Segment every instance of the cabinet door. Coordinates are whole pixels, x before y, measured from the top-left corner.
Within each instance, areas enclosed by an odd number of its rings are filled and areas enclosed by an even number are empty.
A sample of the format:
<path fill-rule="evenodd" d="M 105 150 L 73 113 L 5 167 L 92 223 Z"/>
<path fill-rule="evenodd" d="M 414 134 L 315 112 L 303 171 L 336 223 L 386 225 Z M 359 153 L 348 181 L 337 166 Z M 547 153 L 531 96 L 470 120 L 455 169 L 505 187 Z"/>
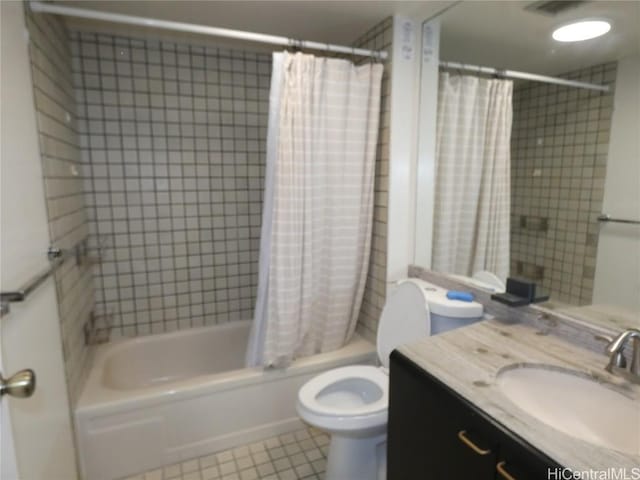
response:
<path fill-rule="evenodd" d="M 480 418 L 467 408 L 462 402 L 429 378 L 424 371 L 395 351 L 391 358 L 388 439 L 388 480 L 414 480 L 422 478 L 432 480 L 488 480 L 494 478 L 497 458 L 497 446 L 488 441 L 487 431 Z"/>
<path fill-rule="evenodd" d="M 555 477 L 549 473 L 561 467 L 537 451 L 522 445 L 514 439 L 504 436 L 500 442 L 500 446 L 496 468 L 496 476 L 497 480 L 537 480 Z"/>

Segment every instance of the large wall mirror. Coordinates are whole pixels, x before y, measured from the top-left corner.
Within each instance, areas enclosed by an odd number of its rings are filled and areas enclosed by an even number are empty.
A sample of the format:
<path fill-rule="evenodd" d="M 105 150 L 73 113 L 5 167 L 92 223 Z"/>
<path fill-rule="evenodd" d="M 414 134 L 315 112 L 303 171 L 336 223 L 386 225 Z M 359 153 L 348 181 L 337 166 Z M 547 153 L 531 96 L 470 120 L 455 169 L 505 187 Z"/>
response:
<path fill-rule="evenodd" d="M 544 307 L 563 310 L 592 319 L 615 317 L 623 326 L 640 325 L 640 2 L 591 1 L 565 2 L 480 2 L 461 2 L 441 15 L 435 152 L 431 269 L 447 273 L 470 276 L 479 271 L 491 271 L 504 280 L 508 275 L 532 279 L 551 295 Z M 581 20 L 605 20 L 611 29 L 597 38 L 580 41 L 557 41 L 551 36 L 558 27 Z M 596 34 L 588 28 L 578 28 L 578 35 Z"/>

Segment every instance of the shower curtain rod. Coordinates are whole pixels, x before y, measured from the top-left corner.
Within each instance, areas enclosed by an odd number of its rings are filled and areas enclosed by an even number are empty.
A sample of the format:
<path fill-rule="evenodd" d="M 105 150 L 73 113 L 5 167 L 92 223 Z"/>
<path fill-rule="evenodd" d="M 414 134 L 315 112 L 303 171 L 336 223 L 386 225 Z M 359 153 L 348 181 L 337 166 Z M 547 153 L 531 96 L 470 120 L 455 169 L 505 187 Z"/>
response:
<path fill-rule="evenodd" d="M 455 62 L 441 61 L 439 65 L 443 68 L 448 69 L 474 72 L 483 74 L 494 75 L 504 78 L 520 79 L 560 85 L 604 92 L 610 92 L 609 86 L 600 85 L 554 77 L 510 70 L 505 70 L 497 69 L 492 67 L 478 66 Z"/>
<path fill-rule="evenodd" d="M 386 51 L 380 51 L 350 47 L 319 42 L 293 39 L 286 37 L 264 34 L 193 24 L 142 17 L 71 7 L 36 1 L 31 1 L 30 5 L 31 11 L 88 19 L 111 22 L 155 28 L 159 28 L 184 32 L 223 37 L 284 46 L 341 53 L 382 59 L 386 59 L 388 55 Z"/>

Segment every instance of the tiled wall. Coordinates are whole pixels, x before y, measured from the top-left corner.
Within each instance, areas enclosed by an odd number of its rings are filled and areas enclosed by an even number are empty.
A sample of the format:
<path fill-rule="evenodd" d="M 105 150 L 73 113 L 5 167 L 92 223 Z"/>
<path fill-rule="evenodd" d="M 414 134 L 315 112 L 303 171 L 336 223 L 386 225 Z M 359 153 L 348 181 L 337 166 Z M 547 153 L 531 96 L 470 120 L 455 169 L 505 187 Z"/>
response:
<path fill-rule="evenodd" d="M 530 276 L 541 275 L 541 283 L 551 294 L 553 300 L 574 304 L 590 304 L 592 297 L 598 235 L 597 215 L 601 213 L 613 100 L 613 93 L 605 94 L 587 90 L 539 83 L 528 82 L 515 89 L 513 101 L 514 108 L 512 138 L 512 215 L 511 272 Z M 568 73 L 563 77 L 592 83 L 615 85 L 616 63 L 610 63 Z"/>
<path fill-rule="evenodd" d="M 271 62 L 268 54 L 163 41 L 80 32 L 72 32 L 73 63 L 86 194 L 93 243 L 105 245 L 101 261 L 95 268 L 97 311 L 113 316 L 113 335 L 136 336 L 229 321 L 252 319 L 256 293 Z"/>
<path fill-rule="evenodd" d="M 388 181 L 389 161 L 390 88 L 391 57 L 385 61 L 385 66 L 382 82 L 382 91 L 380 118 L 376 162 L 373 235 L 367 280 L 357 327 L 357 331 L 372 342 L 376 341 L 377 328 L 378 322 L 386 297 L 387 230 Z M 358 47 L 379 50 L 386 50 L 390 55 L 392 51 L 393 25 L 393 19 L 389 17 L 372 28 L 353 44 Z"/>
<path fill-rule="evenodd" d="M 89 231 L 82 190 L 80 153 L 76 124 L 76 110 L 72 79 L 71 56 L 68 33 L 58 18 L 44 14 L 33 15 L 27 7 L 25 15 L 30 38 L 30 55 L 44 179 L 51 244 L 62 249 L 71 249 L 87 238 Z M 67 380 L 72 401 L 76 400 L 90 361 L 89 354 L 84 341 L 83 328 L 93 308 L 94 293 L 90 266 L 86 263 L 79 265 L 71 258 L 63 264 L 56 275 L 56 286 Z"/>

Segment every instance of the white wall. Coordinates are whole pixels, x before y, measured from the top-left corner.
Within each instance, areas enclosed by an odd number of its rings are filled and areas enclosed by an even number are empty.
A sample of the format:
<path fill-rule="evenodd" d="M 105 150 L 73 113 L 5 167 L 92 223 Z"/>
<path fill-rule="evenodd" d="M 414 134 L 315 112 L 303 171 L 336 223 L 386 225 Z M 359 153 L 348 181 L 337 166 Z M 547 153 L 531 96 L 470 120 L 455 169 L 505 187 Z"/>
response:
<path fill-rule="evenodd" d="M 415 206 L 417 131 L 418 97 L 419 93 L 420 25 L 416 20 L 400 16 L 394 16 L 394 29 L 391 80 L 391 105 L 389 151 L 389 185 L 387 237 L 387 284 L 391 289 L 395 281 L 406 278 L 408 265 L 412 264 L 415 238 Z"/>
<path fill-rule="evenodd" d="M 621 59 L 618 65 L 607 167 L 603 205 L 603 212 L 619 218 L 640 220 L 640 54 Z M 593 301 L 594 304 L 612 304 L 640 311 L 640 226 L 611 223 L 601 224 L 597 254 Z"/>
<path fill-rule="evenodd" d="M 0 104 L 0 286 L 3 290 L 13 290 L 49 265 L 46 256 L 49 239 L 35 111 L 28 52 L 28 42 L 22 1 L 0 1 L 1 30 Z M 3 398 L 3 403 L 8 402 L 17 457 L 18 477 L 22 480 L 73 480 L 77 477 L 66 381 L 64 370 L 57 305 L 53 280 L 49 279 L 22 304 L 12 304 L 10 313 L 0 320 L 0 343 L 5 377 L 23 368 L 32 368 L 36 373 L 36 391 L 30 399 Z M 9 476 L 3 471 L 2 480 L 15 480 Z"/>
<path fill-rule="evenodd" d="M 437 114 L 439 65 L 440 16 L 425 22 L 422 26 L 420 81 L 418 128 L 418 141 L 416 187 L 415 240 L 414 264 L 426 268 L 431 268 L 433 226 L 435 191 L 435 167 Z"/>

